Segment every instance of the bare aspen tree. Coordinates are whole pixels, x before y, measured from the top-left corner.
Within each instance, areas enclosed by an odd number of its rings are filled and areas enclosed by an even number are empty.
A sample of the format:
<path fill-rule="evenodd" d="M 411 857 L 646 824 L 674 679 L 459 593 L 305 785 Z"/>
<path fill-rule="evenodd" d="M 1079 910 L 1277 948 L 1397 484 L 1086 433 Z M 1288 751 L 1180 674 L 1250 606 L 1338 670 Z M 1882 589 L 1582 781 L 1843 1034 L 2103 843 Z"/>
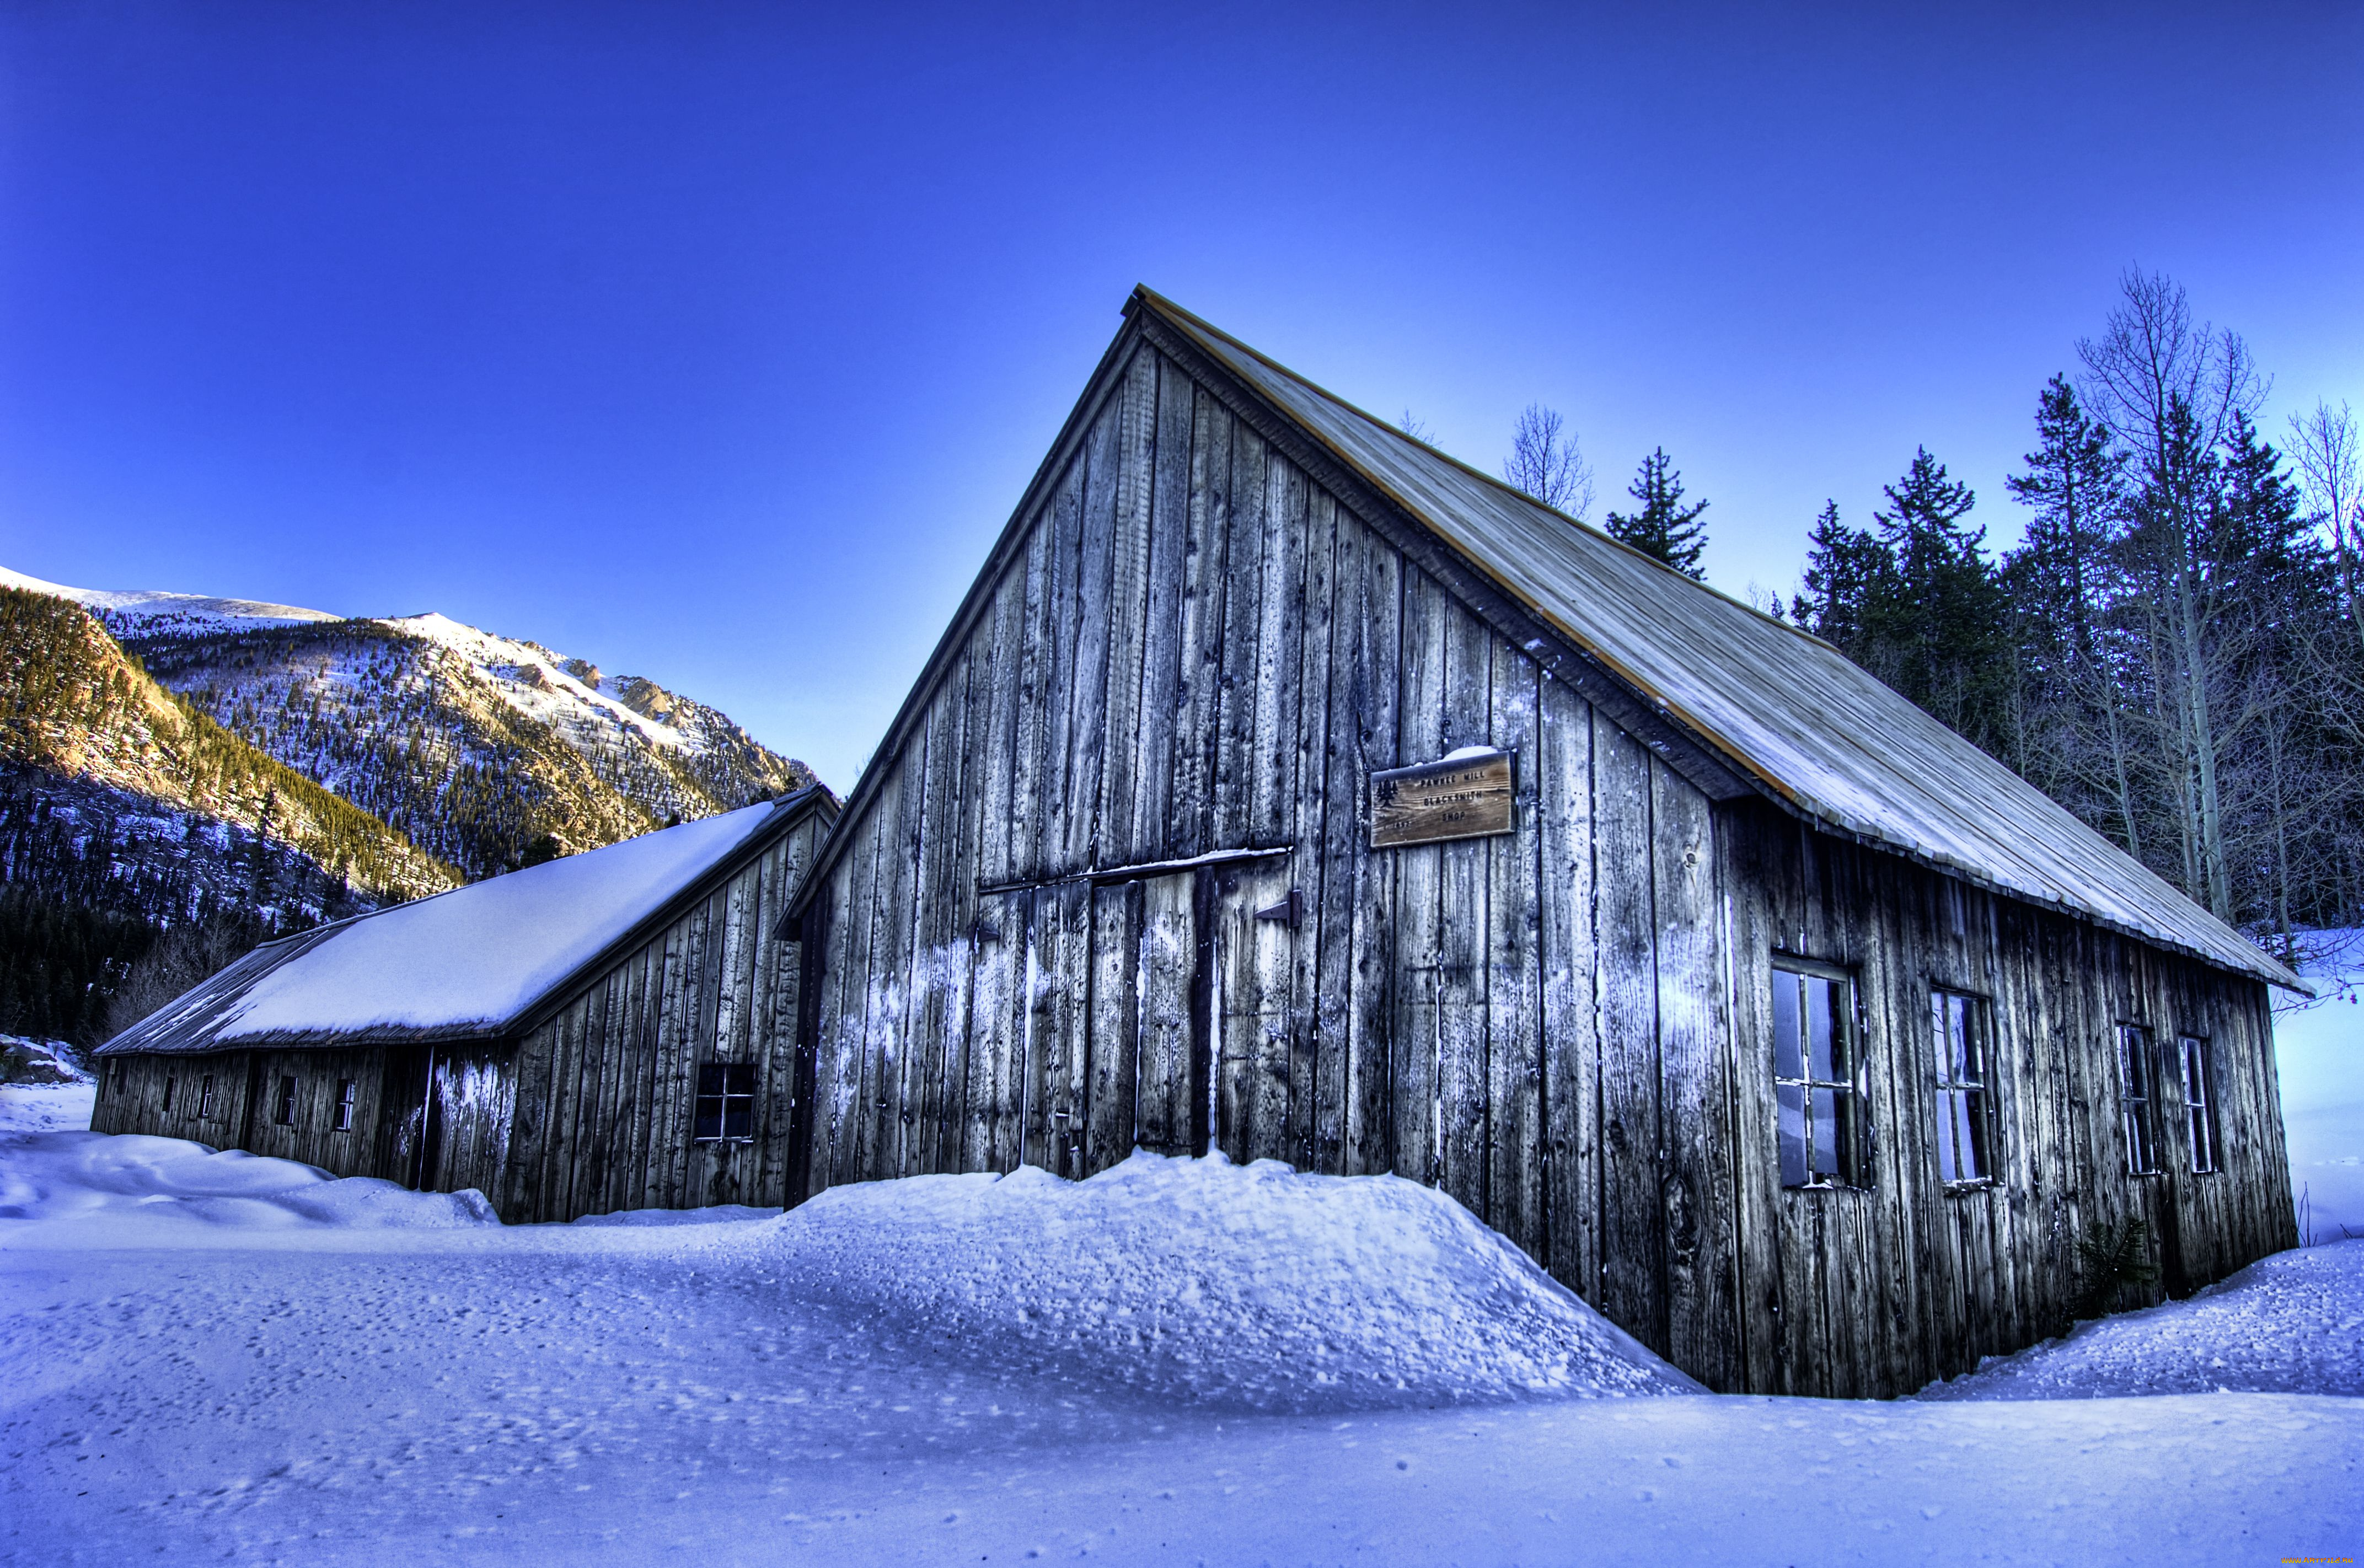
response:
<path fill-rule="evenodd" d="M 1577 434 L 1556 410 L 1532 404 L 1521 414 L 1514 431 L 1512 450 L 1501 471 L 1506 481 L 1542 504 L 1581 520 L 1587 517 L 1595 497 L 1592 473 L 1579 450 Z"/>
<path fill-rule="evenodd" d="M 2195 888 L 2222 919 L 2235 917 L 2220 780 L 2223 757 L 2211 647 L 2212 610 L 2202 548 L 2210 502 L 2194 455 L 2212 452 L 2262 403 L 2266 388 L 2238 335 L 2193 321 L 2187 295 L 2169 279 L 2136 269 L 2121 279 L 2121 299 L 2098 339 L 2080 339 L 2077 349 L 2087 373 L 2080 390 L 2130 450 L 2148 504 L 2147 541 L 2159 569 L 2160 695 L 2170 701 L 2180 758 L 2190 768 L 2189 784 L 2179 792 L 2187 811 Z"/>
<path fill-rule="evenodd" d="M 2310 415 L 2291 417 L 2292 455 L 2298 468 L 2307 497 L 2330 530 L 2342 613 L 2351 634 L 2364 646 L 2364 619 L 2357 615 L 2358 555 L 2364 546 L 2358 534 L 2364 528 L 2364 494 L 2359 494 L 2358 430 L 2353 412 L 2344 401 L 2336 411 L 2319 400 Z"/>

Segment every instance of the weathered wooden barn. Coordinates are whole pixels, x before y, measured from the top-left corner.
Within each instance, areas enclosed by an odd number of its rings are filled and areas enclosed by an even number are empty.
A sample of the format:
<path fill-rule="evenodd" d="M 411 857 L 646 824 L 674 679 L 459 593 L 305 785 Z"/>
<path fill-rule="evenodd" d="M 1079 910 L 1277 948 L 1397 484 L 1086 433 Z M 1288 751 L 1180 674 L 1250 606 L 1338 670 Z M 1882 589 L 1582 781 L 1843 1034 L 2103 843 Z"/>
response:
<path fill-rule="evenodd" d="M 440 1191 L 482 1190 L 506 1221 L 559 1220 L 634 1207 L 784 1204 L 789 1190 L 790 1095 L 802 961 L 776 934 L 785 906 L 836 813 L 835 799 L 818 785 L 792 796 L 653 833 L 265 944 L 217 976 L 98 1048 L 94 1130 L 173 1136 Z"/>
<path fill-rule="evenodd" d="M 1355 409 L 1143 290 L 859 784 L 789 913 L 806 961 L 793 1201 L 838 1182 L 1033 1164 L 1083 1177 L 1143 1148 L 1409 1177 L 1449 1191 L 1621 1325 L 1716 1390 L 1892 1396 L 2049 1332 L 2076 1291 L 2074 1241 L 2093 1220 L 2147 1219 L 2169 1290 L 2185 1292 L 2293 1240 L 2267 988 L 2303 983 L 2033 789 L 1817 640 L 1612 542 Z"/>

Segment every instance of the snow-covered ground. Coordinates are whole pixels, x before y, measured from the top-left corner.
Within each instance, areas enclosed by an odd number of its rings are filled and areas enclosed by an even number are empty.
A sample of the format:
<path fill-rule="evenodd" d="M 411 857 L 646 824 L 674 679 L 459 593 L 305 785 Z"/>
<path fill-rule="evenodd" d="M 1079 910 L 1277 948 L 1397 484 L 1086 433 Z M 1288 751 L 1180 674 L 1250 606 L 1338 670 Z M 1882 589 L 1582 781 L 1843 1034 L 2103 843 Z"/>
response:
<path fill-rule="evenodd" d="M 1401 1182 L 1299 1177 L 1277 1166 L 1140 1159 L 1090 1182 L 941 1177 L 840 1191 L 786 1218 L 743 1209 L 504 1229 L 469 1204 L 170 1140 L 83 1133 L 87 1088 L 0 1089 L 0 1541 L 5 1562 L 646 1562 L 675 1553 L 719 1562 L 1011 1562 L 1054 1557 L 1147 1563 L 2247 1562 L 2356 1555 L 2364 1540 L 2364 1401 L 2315 1390 L 2293 1335 L 2354 1364 L 2363 1247 L 2278 1258 L 2210 1296 L 2080 1334 L 1917 1403 L 1871 1404 L 1686 1396 L 1685 1385 L 1448 1202 Z M 2293 1390 L 2108 1397 L 2134 1387 Z M 2158 1372 L 2205 1351 L 2212 1383 Z M 2150 1321 L 2170 1351 L 2117 1340 Z"/>

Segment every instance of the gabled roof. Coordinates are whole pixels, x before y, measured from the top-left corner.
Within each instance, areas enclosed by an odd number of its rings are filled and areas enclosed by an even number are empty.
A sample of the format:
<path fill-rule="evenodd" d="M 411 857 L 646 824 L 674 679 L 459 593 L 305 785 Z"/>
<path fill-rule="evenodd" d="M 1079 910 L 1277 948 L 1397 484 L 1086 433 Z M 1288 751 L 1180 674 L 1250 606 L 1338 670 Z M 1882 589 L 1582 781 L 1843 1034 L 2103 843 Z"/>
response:
<path fill-rule="evenodd" d="M 1136 289 L 1119 334 L 849 801 L 842 830 L 867 810 L 881 762 L 898 749 L 980 615 L 1047 488 L 1143 335 L 1183 355 L 1191 371 L 1268 417 L 1260 424 L 1299 460 L 1334 471 L 1576 653 L 1612 688 L 1612 716 L 1660 727 L 1701 765 L 1822 828 L 1944 868 L 1970 881 L 2286 988 L 2311 993 L 2306 983 L 2003 766 L 1813 636 L 1738 602 L 1437 450 L 1321 388 L 1146 288 Z M 848 832 L 834 831 L 797 903 L 809 901 Z"/>
<path fill-rule="evenodd" d="M 1440 452 L 1309 382 L 1145 288 L 1134 300 L 1315 439 L 1334 461 L 1448 543 L 1473 566 L 1760 788 L 1812 822 L 1947 869 L 2035 904 L 2054 906 L 2286 988 L 2310 990 L 2306 983 L 1996 761 L 1818 639 L 1717 592 Z"/>
<path fill-rule="evenodd" d="M 790 796 L 671 828 L 263 944 L 229 968 L 99 1047 L 96 1054 L 187 1052 L 292 1044 L 351 1046 L 485 1039 L 508 1034 L 674 919 L 816 809 L 835 815 L 835 797 L 816 784 Z"/>

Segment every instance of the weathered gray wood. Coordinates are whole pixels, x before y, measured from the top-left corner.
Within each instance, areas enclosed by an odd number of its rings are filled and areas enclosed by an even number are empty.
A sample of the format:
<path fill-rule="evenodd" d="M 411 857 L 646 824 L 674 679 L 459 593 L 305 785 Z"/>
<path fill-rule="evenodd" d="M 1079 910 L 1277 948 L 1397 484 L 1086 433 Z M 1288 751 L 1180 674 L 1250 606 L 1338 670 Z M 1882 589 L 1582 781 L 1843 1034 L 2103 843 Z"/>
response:
<path fill-rule="evenodd" d="M 1179 680 L 1173 726 L 1176 764 L 1170 849 L 1176 855 L 1203 852 L 1214 845 L 1216 788 L 1225 697 L 1222 681 L 1226 626 L 1227 554 L 1231 532 L 1232 455 L 1230 416 L 1216 404 L 1197 396 L 1194 385 L 1191 409 L 1190 484 L 1178 628 Z"/>
<path fill-rule="evenodd" d="M 1130 738 L 1136 753 L 1129 827 L 1113 851 L 1129 864 L 1193 852 L 1177 847 L 1195 840 L 1195 831 L 1176 822 L 1177 785 L 1195 731 L 1182 714 L 1189 700 L 1185 689 L 1197 673 L 1186 652 L 1193 644 L 1184 617 L 1198 607 L 1185 596 L 1194 536 L 1192 475 L 1195 399 L 1191 384 L 1169 360 L 1154 355 L 1157 373 L 1154 459 L 1149 482 L 1146 569 L 1137 711 L 1130 722 L 1112 717 L 1111 734 Z"/>
<path fill-rule="evenodd" d="M 1489 741 L 1525 773 L 1517 779 L 1516 833 L 1485 841 L 1488 884 L 1486 1144 L 1489 1222 L 1535 1258 L 1547 1254 L 1546 1207 L 1547 1138 L 1544 1100 L 1540 806 L 1538 752 L 1539 668 L 1499 647 L 1493 654 Z"/>
<path fill-rule="evenodd" d="M 1143 883 L 1135 881 L 1092 888 L 1089 893 L 1091 932 L 1085 1096 L 1082 1106 L 1082 1156 L 1077 1174 L 1088 1175 L 1123 1160 L 1133 1148 L 1136 1122 L 1135 1096 L 1141 1052 L 1141 1022 L 1136 981 L 1140 961 L 1140 925 Z"/>
<path fill-rule="evenodd" d="M 1651 764 L 1654 891 L 1656 917 L 1657 1000 L 1663 1106 L 1662 1203 L 1666 1238 L 1668 1342 L 1678 1362 L 1713 1389 L 1744 1387 L 1735 1297 L 1738 1264 L 1733 1197 L 1736 1183 L 1729 1111 L 1727 1052 L 1716 851 L 1711 802 L 1662 762 Z"/>
<path fill-rule="evenodd" d="M 1297 900 L 1290 952 L 1288 1106 L 1284 1157 L 1301 1169 L 1333 1172 L 1339 1168 L 1341 1133 L 1334 1088 L 1325 1099 L 1322 1065 L 1343 1036 L 1335 1021 L 1322 1018 L 1322 949 L 1333 927 L 1331 861 L 1321 852 L 1331 755 L 1332 649 L 1334 628 L 1338 520 L 1335 504 L 1326 494 L 1309 492 L 1298 528 L 1304 538 L 1296 684 L 1299 697 L 1293 726 L 1292 783 L 1286 838 L 1298 848 L 1289 884 Z"/>
<path fill-rule="evenodd" d="M 1599 1049 L 1595 985 L 1598 965 L 1593 926 L 1593 843 L 1592 717 L 1590 708 L 1570 688 L 1546 675 L 1541 679 L 1534 758 L 1536 836 L 1538 842 L 1544 1147 L 1541 1160 L 1547 1242 L 1540 1259 L 1556 1278 L 1590 1299 L 1599 1289 L 1600 1163 L 1598 1144 Z"/>
<path fill-rule="evenodd" d="M 1443 845 L 1424 845 L 1389 853 L 1396 879 L 1390 1097 L 1393 1125 L 1393 1170 L 1410 1179 L 1433 1184 L 1441 1179 L 1443 1162 L 1437 1100 L 1441 1031 L 1440 969 L 1443 962 Z M 1402 583 L 1398 745 L 1400 753 L 1435 756 L 1444 750 L 1446 603 L 1438 585 L 1422 573 L 1405 571 Z"/>
<path fill-rule="evenodd" d="M 1147 621 L 1151 595 L 1151 533 L 1161 357 L 1145 349 L 1129 368 L 1121 398 L 1121 419 L 1109 521 L 1105 677 L 1098 725 L 1103 740 L 1091 840 L 1094 863 L 1128 863 L 1140 858 L 1144 824 L 1139 816 L 1144 774 L 1155 765 L 1143 756 L 1143 700 L 1150 640 Z M 1170 639 L 1161 634 L 1155 640 L 1160 649 L 1170 651 Z"/>
<path fill-rule="evenodd" d="M 1286 860 L 1224 864 L 1214 873 L 1215 992 L 1213 1014 L 1218 1112 L 1214 1143 L 1237 1162 L 1277 1157 L 1286 1140 L 1293 973 L 1297 928 L 1285 919 L 1259 917 L 1287 899 L 1295 866 Z"/>
<path fill-rule="evenodd" d="M 1260 628 L 1264 617 L 1261 596 L 1267 575 L 1262 556 L 1269 536 L 1268 448 L 1251 433 L 1234 424 L 1231 428 L 1230 505 L 1225 515 L 1225 584 L 1222 629 L 1219 642 L 1221 702 L 1209 787 L 1212 821 L 1211 846 L 1244 846 L 1255 840 L 1254 777 L 1256 770 Z"/>
<path fill-rule="evenodd" d="M 1395 859 L 1367 851 L 1368 775 L 1374 767 L 1399 756 L 1397 687 L 1403 612 L 1403 577 L 1398 555 L 1360 525 L 1352 533 L 1359 550 L 1360 602 L 1352 681 L 1340 695 L 1355 744 L 1333 762 L 1352 793 L 1351 817 L 1332 823 L 1331 840 L 1350 846 L 1353 858 L 1351 966 L 1346 1041 L 1347 1173 L 1377 1173 L 1400 1168 L 1394 1138 L 1394 1039 L 1391 1028 L 1397 970 L 1392 916 L 1398 895 Z M 1333 818 L 1338 810 L 1339 791 L 1333 789 Z"/>
<path fill-rule="evenodd" d="M 1491 983 L 1489 844 L 1460 840 L 1438 845 L 1441 907 L 1437 939 L 1437 1097 L 1439 1184 L 1480 1218 L 1491 1218 L 1488 1189 L 1489 1000 Z M 1445 601 L 1444 746 L 1449 750 L 1489 744 L 1495 642 L 1479 620 L 1456 601 Z"/>
<path fill-rule="evenodd" d="M 1108 707 L 1119 496 L 1127 487 L 1123 462 L 1124 437 L 1147 355 L 1143 353 L 1128 371 L 1121 397 L 1103 413 L 1091 436 L 1079 528 L 1074 596 L 1065 612 L 1074 637 L 1065 693 L 1066 711 L 1061 778 L 1063 840 L 1053 851 L 1049 863 L 1064 873 L 1098 863 L 1099 852 L 1101 785 L 1109 733 Z"/>
<path fill-rule="evenodd" d="M 1652 821 L 1650 755 L 1613 725 L 1595 721 L 1594 761 L 1601 1068 L 1601 1309 L 1661 1354 L 1667 1349 L 1665 1313 L 1665 1229 L 1660 1189 L 1661 1120 Z"/>
<path fill-rule="evenodd" d="M 1135 1135 L 1142 1147 L 1165 1154 L 1191 1153 L 1192 1076 L 1189 994 L 1197 961 L 1194 875 L 1184 873 L 1147 879 L 1138 884 L 1142 896 L 1134 973 L 1139 1071 L 1135 1090 Z"/>

